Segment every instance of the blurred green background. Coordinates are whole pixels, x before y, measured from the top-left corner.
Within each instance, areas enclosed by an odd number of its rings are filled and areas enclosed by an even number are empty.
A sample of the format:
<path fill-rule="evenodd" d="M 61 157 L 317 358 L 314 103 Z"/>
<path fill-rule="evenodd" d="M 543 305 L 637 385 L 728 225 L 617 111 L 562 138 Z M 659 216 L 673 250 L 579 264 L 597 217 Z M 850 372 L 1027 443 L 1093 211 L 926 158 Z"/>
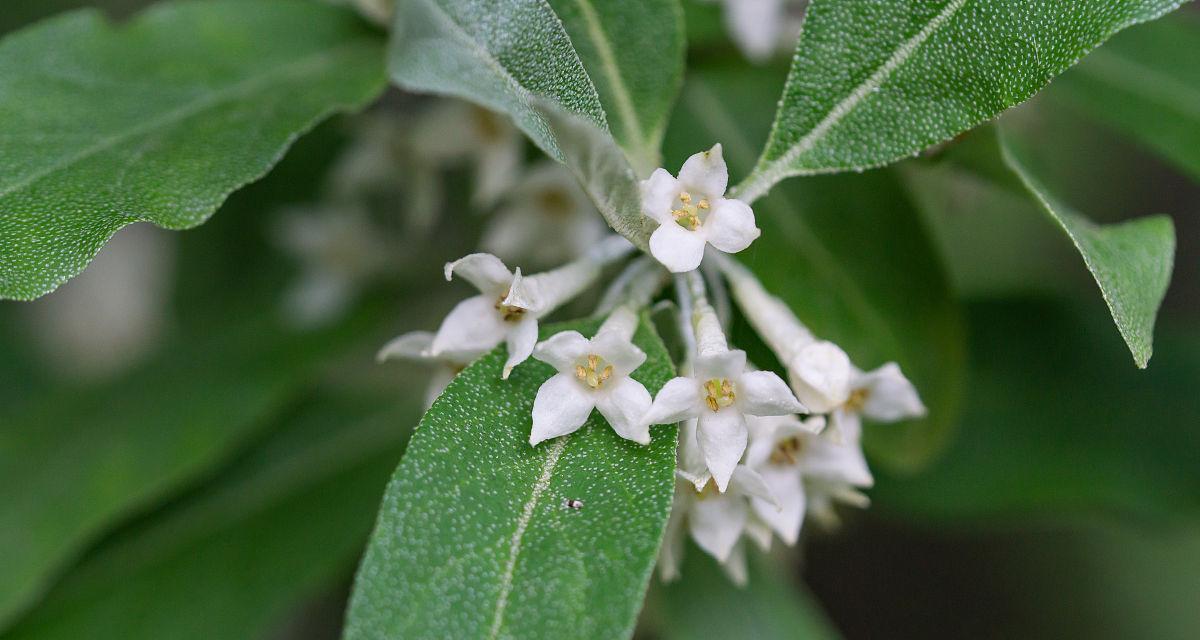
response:
<path fill-rule="evenodd" d="M 868 287 L 902 286 L 919 294 L 895 303 L 904 349 L 922 356 L 943 449 L 921 468 L 888 457 L 907 442 L 874 433 L 870 452 L 878 474 L 870 511 L 850 513 L 838 531 L 810 529 L 800 552 L 762 559 L 750 591 L 738 594 L 693 549 L 687 589 L 652 587 L 640 636 L 715 637 L 722 621 L 702 617 L 707 601 L 748 637 L 815 637 L 833 632 L 848 638 L 1194 638 L 1200 622 L 1200 170 L 1131 135 L 1070 89 L 1086 71 L 1077 69 L 1001 120 L 1032 142 L 1044 176 L 1062 198 L 1100 222 L 1168 212 L 1176 222 L 1176 269 L 1155 332 L 1155 355 L 1146 371 L 1136 370 L 1089 276 L 1064 236 L 1034 206 L 945 162 L 944 150 L 864 175 L 792 180 L 758 212 L 764 230 L 799 215 Z M 448 170 L 443 209 L 431 228 L 401 224 L 388 197 L 378 199 L 369 215 L 388 226 L 393 268 L 373 274 L 344 316 L 320 328 L 296 328 L 282 302 L 302 267 L 277 241 L 284 211 L 321 201 L 330 168 L 362 118 L 337 118 L 303 139 L 266 179 L 235 194 L 209 223 L 191 232 L 173 233 L 137 226 L 124 230 L 82 276 L 36 303 L 0 302 L 0 638 L 334 638 L 351 577 L 388 477 L 420 412 L 426 374 L 414 367 L 374 364 L 374 351 L 402 330 L 433 327 L 462 290 L 441 284 L 441 263 L 472 250 L 487 217 L 471 212 L 467 171 Z M 715 6 L 689 3 L 689 78 L 668 138 L 666 167 L 717 139 L 725 142 L 734 174 L 741 175 L 764 139 L 787 63 L 749 66 L 726 39 Z M 746 261 L 785 296 L 837 296 L 809 286 L 801 250 L 779 241 L 758 246 Z M 118 17 L 148 3 L 126 0 L 97 3 L 9 0 L 0 16 L 2 34 L 71 7 L 97 4 Z M 424 101 L 392 92 L 370 114 L 404 122 Z M 1191 38 L 1200 52 L 1200 13 L 1190 6 L 1163 22 Z M 832 298 L 822 334 L 848 331 Z M 713 119 L 712 99 L 737 117 Z M 722 126 L 745 136 L 742 153 Z M 1115 40 L 1138 46 L 1138 29 Z"/>

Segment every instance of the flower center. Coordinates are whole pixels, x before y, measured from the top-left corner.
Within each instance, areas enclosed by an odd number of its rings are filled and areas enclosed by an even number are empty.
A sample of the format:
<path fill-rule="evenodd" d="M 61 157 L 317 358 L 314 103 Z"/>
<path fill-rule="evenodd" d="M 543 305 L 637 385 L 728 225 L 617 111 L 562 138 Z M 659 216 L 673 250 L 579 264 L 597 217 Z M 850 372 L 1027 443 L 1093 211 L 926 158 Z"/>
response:
<path fill-rule="evenodd" d="M 778 465 L 795 465 L 804 448 L 804 443 L 799 436 L 795 436 L 786 440 L 780 441 L 772 451 L 769 457 L 769 461 L 773 464 Z"/>
<path fill-rule="evenodd" d="M 866 388 L 857 388 L 852 390 L 847 400 L 844 404 L 845 410 L 856 413 L 861 411 L 870 396 L 870 390 Z"/>
<path fill-rule="evenodd" d="M 710 410 L 716 412 L 725 407 L 731 406 L 734 402 L 736 398 L 732 383 L 727 379 L 717 379 L 713 378 L 704 383 L 703 387 L 706 393 L 705 401 Z"/>
<path fill-rule="evenodd" d="M 680 193 L 678 197 L 679 207 L 671 211 L 673 219 L 683 228 L 694 231 L 700 227 L 702 223 L 700 216 L 700 211 L 707 211 L 710 207 L 709 201 L 705 198 L 700 198 L 696 204 L 692 203 L 693 199 L 692 195 L 685 191 Z"/>
<path fill-rule="evenodd" d="M 556 188 L 551 188 L 543 191 L 538 195 L 539 204 L 544 212 L 550 217 L 557 219 L 567 218 L 573 212 L 573 203 L 571 198 L 567 193 L 560 189 Z"/>
<path fill-rule="evenodd" d="M 501 316 L 504 321 L 509 322 L 515 322 L 522 319 L 527 310 L 525 308 L 513 305 L 508 305 L 504 304 L 504 300 L 506 300 L 510 294 L 510 291 L 506 291 L 505 293 L 498 297 L 494 307 Z"/>
<path fill-rule="evenodd" d="M 578 379 L 592 389 L 598 389 L 612 376 L 614 369 L 612 365 L 607 363 L 603 358 L 595 354 L 589 354 L 584 363 L 576 366 L 575 370 L 575 374 Z"/>

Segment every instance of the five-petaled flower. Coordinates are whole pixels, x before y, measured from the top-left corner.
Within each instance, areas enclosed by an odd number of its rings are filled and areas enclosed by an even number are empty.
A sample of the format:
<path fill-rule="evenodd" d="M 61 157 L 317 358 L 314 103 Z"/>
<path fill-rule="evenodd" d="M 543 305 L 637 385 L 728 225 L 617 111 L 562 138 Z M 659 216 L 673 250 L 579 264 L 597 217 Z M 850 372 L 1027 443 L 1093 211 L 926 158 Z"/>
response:
<path fill-rule="evenodd" d="M 760 235 L 751 208 L 742 201 L 723 197 L 728 183 L 728 171 L 722 155 L 721 144 L 716 144 L 709 150 L 692 155 L 684 164 L 677 179 L 664 169 L 656 169 L 649 178 L 640 183 L 642 213 L 660 224 L 649 240 L 650 253 L 670 271 L 680 273 L 694 270 L 701 264 L 707 243 L 725 253 L 735 253 L 744 250 Z"/>
<path fill-rule="evenodd" d="M 649 426 L 639 420 L 651 406 L 651 397 L 645 386 L 628 376 L 645 361 L 647 355 L 631 342 L 637 323 L 636 313 L 626 307 L 618 307 L 590 340 L 575 331 L 561 332 L 538 344 L 533 354 L 535 358 L 553 366 L 559 372 L 541 385 L 535 398 L 530 445 L 536 445 L 544 440 L 573 433 L 584 424 L 594 408 L 598 410 L 620 437 L 645 445 L 650 442 Z"/>
<path fill-rule="evenodd" d="M 696 418 L 698 423 L 697 440 L 707 467 L 720 491 L 724 492 L 748 442 L 745 415 L 764 416 L 788 415 L 807 411 L 779 376 L 772 372 L 746 370 L 746 353 L 740 350 L 723 350 L 698 354 L 693 365 L 693 374 L 689 377 L 677 377 L 667 382 L 655 398 L 651 408 L 642 421 L 649 424 L 673 423 Z"/>

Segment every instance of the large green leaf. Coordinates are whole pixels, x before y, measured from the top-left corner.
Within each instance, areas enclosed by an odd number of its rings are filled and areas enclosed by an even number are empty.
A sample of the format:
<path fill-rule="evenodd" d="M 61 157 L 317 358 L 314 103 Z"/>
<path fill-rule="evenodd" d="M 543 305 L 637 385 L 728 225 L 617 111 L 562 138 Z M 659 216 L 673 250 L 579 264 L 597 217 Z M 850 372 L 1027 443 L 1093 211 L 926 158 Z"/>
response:
<path fill-rule="evenodd" d="M 925 473 L 909 478 L 880 477 L 871 495 L 878 509 L 940 519 L 993 518 L 1036 511 L 1052 515 L 1089 510 L 1105 510 L 1145 516 L 1194 518 L 1200 508 L 1200 397 L 1194 391 L 1196 371 L 1200 369 L 1200 343 L 1194 334 L 1166 333 L 1155 366 L 1142 372 L 1128 367 L 1124 350 L 1103 336 L 1103 321 L 1095 316 L 1088 318 L 1060 305 L 1028 301 L 981 304 L 972 309 L 971 383 L 959 438 L 945 456 Z"/>
<path fill-rule="evenodd" d="M 749 555 L 749 581 L 744 588 L 735 587 L 712 558 L 690 543 L 679 580 L 661 589 L 663 607 L 660 634 L 666 640 L 702 640 L 712 638 L 753 638 L 757 640 L 833 640 L 840 637 L 807 590 L 797 586 L 780 570 L 788 567 L 771 566 L 777 560 L 752 551 Z"/>
<path fill-rule="evenodd" d="M 223 1 L 160 4 L 128 24 L 114 28 L 95 10 L 81 10 L 25 29 L 0 42 L 0 236 L 0 297 L 26 299 L 41 296 L 80 271 L 119 227 L 143 220 L 174 229 L 190 228 L 206 220 L 231 191 L 263 175 L 276 162 L 295 137 L 332 112 L 357 107 L 374 97 L 383 86 L 380 37 L 367 31 L 350 12 L 316 2 Z"/>
<path fill-rule="evenodd" d="M 532 103 L 535 98 L 551 101 L 555 106 L 584 118 L 607 130 L 605 111 L 596 90 L 560 20 L 545 0 L 409 0 L 397 3 L 388 65 L 392 79 L 404 88 L 460 97 L 510 115 L 519 127 L 548 154 L 559 159 L 558 146 L 546 123 Z"/>
<path fill-rule="evenodd" d="M 531 409 L 537 389 L 554 370 L 534 360 L 519 367 L 507 382 L 499 379 L 505 352 L 499 348 L 462 372 L 425 415 L 387 492 L 370 546 L 359 570 L 349 612 L 345 638 L 622 638 L 631 634 L 669 513 L 674 482 L 675 428 L 654 427 L 650 446 L 645 447 L 620 439 L 596 412 L 577 433 L 530 448 Z M 634 376 L 654 392 L 673 374 L 668 355 L 648 324 L 643 324 L 634 340 L 649 356 Z M 597 322 L 546 327 L 542 337 L 568 328 L 593 331 Z M 582 500 L 580 509 L 567 508 L 566 500 Z"/>
<path fill-rule="evenodd" d="M 11 488 L 0 505 L 0 603 L 0 626 L 33 600 L 80 550 L 117 520 L 159 500 L 198 475 L 211 470 L 268 425 L 264 422 L 293 397 L 319 364 L 369 327 L 363 316 L 335 330 L 307 336 L 287 335 L 272 324 L 252 319 L 233 326 L 208 326 L 214 337 L 179 340 L 169 345 L 160 359 L 117 381 L 89 388 L 55 387 L 0 411 L 0 485 Z"/>
<path fill-rule="evenodd" d="M 1083 0 L 1066 4 L 1058 0 L 814 0 L 810 5 L 771 136 L 754 172 L 736 189 L 740 197 L 753 201 L 787 176 L 872 168 L 900 159 L 976 125 L 1025 100 L 1093 48 L 1121 29 L 1159 16 L 1179 6 L 1181 0 Z"/>
<path fill-rule="evenodd" d="M 1180 12 L 1162 20 L 1121 34 L 1056 81 L 1047 92 L 1048 98 L 1064 101 L 1083 112 L 1124 132 L 1160 153 L 1200 181 L 1200 19 L 1192 12 Z"/>
<path fill-rule="evenodd" d="M 919 466 L 935 455 L 951 434 L 956 418 L 964 356 L 962 315 L 932 245 L 921 226 L 921 221 L 892 174 L 878 171 L 862 175 L 820 177 L 777 191 L 753 207 L 763 235 L 739 258 L 759 276 L 770 291 L 781 297 L 816 334 L 841 344 L 861 368 L 872 368 L 895 359 L 916 385 L 930 411 L 927 419 L 868 430 L 868 442 L 877 459 L 908 468 Z M 778 87 L 774 72 L 747 73 L 737 68 L 692 76 L 683 96 L 686 107 L 668 135 L 668 148 L 679 160 L 695 150 L 697 140 L 722 143 L 733 175 L 751 164 L 756 141 L 765 137 L 770 119 L 770 102 L 760 99 Z"/>
<path fill-rule="evenodd" d="M 548 0 L 563 23 L 599 94 L 615 138 L 627 152 L 638 173 L 645 176 L 658 166 L 660 145 L 670 111 L 682 80 L 684 57 L 683 16 L 678 0 L 641 0 L 637 2 L 613 2 L 609 0 Z"/>
<path fill-rule="evenodd" d="M 218 479 L 191 493 L 187 499 L 118 532 L 88 556 L 48 593 L 47 599 L 4 636 L 10 640 L 99 639 L 193 639 L 263 637 L 302 601 L 319 589 L 345 575 L 367 539 L 384 486 L 399 457 L 414 410 L 380 410 L 377 397 L 362 401 L 320 399 L 300 404 L 281 421 L 280 427 L 233 464 L 221 469 Z"/>

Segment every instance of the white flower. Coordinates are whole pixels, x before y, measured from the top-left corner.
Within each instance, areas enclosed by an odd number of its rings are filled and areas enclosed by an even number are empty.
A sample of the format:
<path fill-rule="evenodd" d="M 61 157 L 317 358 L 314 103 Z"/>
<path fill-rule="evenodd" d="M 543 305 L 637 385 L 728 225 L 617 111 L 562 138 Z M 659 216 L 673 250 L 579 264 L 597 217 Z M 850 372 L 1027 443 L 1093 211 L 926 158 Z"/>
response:
<path fill-rule="evenodd" d="M 456 359 L 446 356 L 432 356 L 430 350 L 434 337 L 433 332 L 423 331 L 414 331 L 397 337 L 387 343 L 376 355 L 378 363 L 393 359 L 400 359 L 433 364 L 434 370 L 425 393 L 425 407 L 428 408 L 458 373 L 467 366 L 472 359 Z"/>
<path fill-rule="evenodd" d="M 866 374 L 855 367 L 852 372 L 847 400 L 830 414 L 832 431 L 854 437 L 861 432 L 861 419 L 865 418 L 877 422 L 889 423 L 924 416 L 927 411 L 912 383 L 905 377 L 896 363 L 890 362 Z"/>
<path fill-rule="evenodd" d="M 352 0 L 355 7 L 366 17 L 379 24 L 389 26 L 394 9 L 394 0 Z"/>
<path fill-rule="evenodd" d="M 434 106 L 418 115 L 413 124 L 412 153 L 440 167 L 470 164 L 474 171 L 472 200 L 475 206 L 490 207 L 516 182 L 523 159 L 524 144 L 520 133 L 509 119 L 494 112 L 461 100 L 441 100 Z"/>
<path fill-rule="evenodd" d="M 510 192 L 483 232 L 480 245 L 483 250 L 506 260 L 522 260 L 531 264 L 543 266 L 561 263 L 583 252 L 606 234 L 606 228 L 593 205 L 569 171 L 558 163 L 543 162 L 530 170 Z"/>
<path fill-rule="evenodd" d="M 524 361 L 532 354 L 537 338 L 539 318 L 552 311 L 591 284 L 604 264 L 629 252 L 633 247 L 623 238 L 613 235 L 596 244 L 588 254 L 558 269 L 526 277 L 518 270 L 512 272 L 495 256 L 484 253 L 475 253 L 445 265 L 445 275 L 448 281 L 456 273 L 476 287 L 480 294 L 460 302 L 444 319 L 428 350 L 429 355 L 459 362 L 467 362 L 503 342 L 507 344 L 508 356 L 502 376 L 506 379 L 514 367 Z"/>
<path fill-rule="evenodd" d="M 637 315 L 627 307 L 619 307 L 590 340 L 575 331 L 561 332 L 538 344 L 534 352 L 534 357 L 555 367 L 559 371 L 539 387 L 533 409 L 533 421 L 530 444 L 535 445 L 545 440 L 574 432 L 584 424 L 594 408 L 600 412 L 620 437 L 645 445 L 651 441 L 648 426 L 639 420 L 651 406 L 651 396 L 643 385 L 628 376 L 646 360 L 646 354 L 631 342 L 637 323 Z"/>
<path fill-rule="evenodd" d="M 686 161 L 680 171 L 678 179 L 662 168 L 656 169 L 649 178 L 640 183 L 642 212 L 660 224 L 649 240 L 650 253 L 672 272 L 688 272 L 697 268 L 703 259 L 706 243 L 725 253 L 736 253 L 746 248 L 760 235 L 751 208 L 741 200 L 723 198 L 728 182 L 728 171 L 722 156 L 721 144 L 717 144 L 709 150 L 695 154 Z"/>
<path fill-rule="evenodd" d="M 751 510 L 751 500 L 760 500 L 773 505 L 775 498 L 761 476 L 749 466 L 737 465 L 730 476 L 728 489 L 723 492 L 716 487 L 711 475 L 703 471 L 697 476 L 682 469 L 677 472 L 675 499 L 659 559 L 660 577 L 668 582 L 678 578 L 684 547 L 685 530 L 700 548 L 716 559 L 734 582 L 744 585 L 746 576 L 744 555 L 741 543 L 742 535 L 753 534 L 759 524 Z M 689 420 L 681 426 L 679 448 L 681 460 L 696 459 L 699 446 L 695 420 Z"/>
<path fill-rule="evenodd" d="M 794 48 L 795 41 L 799 34 L 802 20 L 801 11 L 805 3 L 801 0 L 724 0 L 724 21 L 731 37 L 746 57 L 755 62 L 765 62 L 782 50 Z"/>
<path fill-rule="evenodd" d="M 291 254 L 302 264 L 301 276 L 285 291 L 284 305 L 288 321 L 300 327 L 312 327 L 336 320 L 352 303 L 366 282 L 383 270 L 389 263 L 388 251 L 379 238 L 378 230 L 370 222 L 368 213 L 359 204 L 321 205 L 311 209 L 293 209 L 286 214 L 278 228 L 277 241 L 284 250 Z"/>
<path fill-rule="evenodd" d="M 746 457 L 746 464 L 758 472 L 776 501 L 752 500 L 755 516 L 764 523 L 788 545 L 794 545 L 798 539 L 806 511 L 830 508 L 834 499 L 865 507 L 867 499 L 857 490 L 873 486 L 873 478 L 868 467 L 857 435 L 839 441 L 817 434 L 824 425 L 824 419 L 818 416 L 802 421 L 792 418 L 755 418 L 750 421 L 751 440 Z"/>
<path fill-rule="evenodd" d="M 776 374 L 764 371 L 746 371 L 746 352 L 738 350 L 702 351 L 693 362 L 694 373 L 689 377 L 677 377 L 667 382 L 657 395 L 643 422 L 649 424 L 673 423 L 697 418 L 697 441 L 707 467 L 720 491 L 724 492 L 747 444 L 747 431 L 745 415 L 772 416 L 806 412 L 805 408 Z"/>

